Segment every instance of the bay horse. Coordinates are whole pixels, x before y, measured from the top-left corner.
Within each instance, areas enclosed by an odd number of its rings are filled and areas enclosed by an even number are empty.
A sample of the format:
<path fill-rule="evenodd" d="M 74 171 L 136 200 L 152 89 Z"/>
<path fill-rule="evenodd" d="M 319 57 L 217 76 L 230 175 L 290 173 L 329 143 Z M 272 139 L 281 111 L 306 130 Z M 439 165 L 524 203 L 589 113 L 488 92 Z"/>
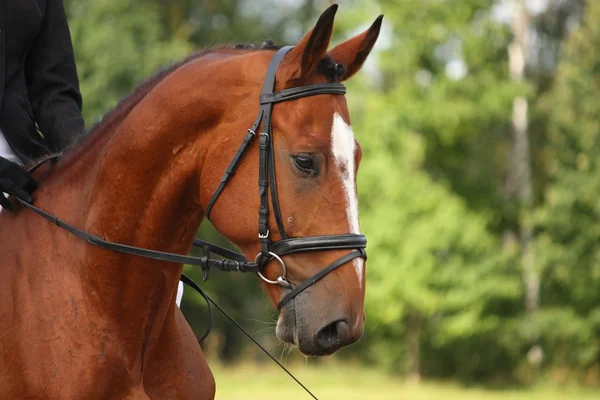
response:
<path fill-rule="evenodd" d="M 26 209 L 16 206 L 15 213 L 0 212 L 0 397 L 10 399 L 214 399 L 215 382 L 195 336 L 174 301 L 183 265 L 113 252 L 90 245 Z M 115 243 L 186 255 L 224 172 L 259 108 L 258 96 L 269 64 L 276 53 L 272 48 L 220 48 L 202 51 L 145 82 L 110 113 L 54 166 L 47 165 L 34 173 L 40 185 L 33 198 L 36 206 L 87 232 Z M 285 231 L 293 237 L 359 234 L 355 178 L 362 154 L 351 128 L 345 97 L 326 92 L 272 105 L 273 167 L 277 166 L 278 205 Z M 326 355 L 361 338 L 364 325 L 365 263 L 358 256 L 334 271 L 281 307 L 276 330 L 279 340 L 296 345 L 306 355 Z M 379 35 L 381 17 L 366 31 L 327 51 L 337 6 L 332 6 L 323 13 L 314 28 L 292 49 L 284 55 L 276 70 L 275 91 L 333 83 L 348 79 L 360 69 Z M 211 209 L 210 221 L 251 260 L 261 249 L 255 216 L 262 199 L 253 184 L 259 172 L 259 150 L 253 146 L 244 154 L 240 166 Z M 344 249 L 284 255 L 289 282 L 300 282 L 348 254 Z M 275 305 L 291 291 L 284 285 L 262 284 Z M 266 280 L 281 278 L 277 260 L 269 259 L 262 270 Z M 266 220 L 275 241 L 283 237 L 273 212 Z"/>

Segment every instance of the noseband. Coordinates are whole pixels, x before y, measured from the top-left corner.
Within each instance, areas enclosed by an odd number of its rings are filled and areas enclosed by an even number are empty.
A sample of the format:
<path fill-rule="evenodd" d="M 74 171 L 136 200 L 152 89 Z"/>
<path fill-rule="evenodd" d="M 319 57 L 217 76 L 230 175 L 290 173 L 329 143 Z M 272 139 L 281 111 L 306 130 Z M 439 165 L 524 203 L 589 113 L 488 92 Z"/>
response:
<path fill-rule="evenodd" d="M 294 46 L 286 46 L 277 51 L 271 61 L 267 70 L 260 99 L 260 109 L 257 117 L 222 178 L 218 187 L 212 196 L 206 208 L 205 214 L 209 218 L 214 205 L 231 177 L 233 176 L 242 156 L 255 136 L 262 122 L 262 131 L 259 135 L 259 179 L 258 183 L 260 198 L 258 225 L 258 238 L 261 244 L 261 251 L 257 256 L 255 262 L 261 270 L 268 261 L 275 260 L 281 265 L 282 273 L 274 280 L 267 279 L 260 271 L 256 272 L 262 280 L 270 284 L 277 284 L 287 289 L 291 289 L 278 304 L 278 309 L 282 309 L 293 298 L 331 272 L 352 260 L 359 257 L 366 259 L 366 238 L 360 234 L 348 234 L 291 238 L 286 233 L 281 214 L 276 181 L 272 123 L 272 112 L 274 104 L 322 94 L 342 95 L 346 93 L 345 86 L 339 83 L 326 83 L 297 87 L 274 92 L 276 72 L 280 62 Z M 293 286 L 287 278 L 287 268 L 281 257 L 290 254 L 304 252 L 335 250 L 356 249 L 333 263 L 297 286 Z M 269 224 L 269 190 L 274 214 L 281 240 L 272 242 Z"/>
<path fill-rule="evenodd" d="M 366 238 L 360 234 L 346 234 L 293 238 L 288 236 L 284 228 L 277 191 L 271 117 L 273 104 L 321 94 L 344 95 L 346 91 L 344 85 L 337 83 L 328 83 L 303 86 L 274 92 L 276 71 L 281 60 L 293 47 L 289 46 L 282 48 L 276 52 L 269 65 L 260 98 L 260 109 L 256 119 L 237 151 L 206 208 L 205 215 L 209 219 L 213 207 L 229 180 L 233 176 L 242 156 L 248 148 L 262 124 L 263 131 L 259 135 L 259 180 L 258 184 L 260 197 L 258 238 L 261 244 L 261 250 L 254 261 L 249 261 L 241 254 L 198 239 L 194 239 L 194 245 L 203 249 L 205 253 L 203 257 L 195 257 L 146 249 L 107 241 L 73 226 L 42 210 L 18 198 L 22 206 L 35 212 L 51 222 L 93 245 L 113 251 L 163 261 L 200 266 L 203 272 L 201 277 L 205 281 L 208 277 L 208 272 L 212 268 L 224 271 L 255 272 L 262 280 L 270 284 L 278 284 L 289 291 L 278 304 L 279 311 L 292 299 L 328 274 L 352 260 L 359 257 L 366 259 Z M 328 250 L 353 250 L 303 282 L 294 286 L 287 278 L 287 267 L 281 257 L 292 254 Z M 272 242 L 269 225 L 269 191 L 281 240 Z M 283 272 L 274 280 L 267 279 L 262 273 L 267 262 L 277 260 Z M 210 258 L 211 252 L 226 258 L 216 259 Z M 56 158 L 54 156 L 41 162 Z M 33 169 L 38 167 L 42 164 L 38 163 Z"/>

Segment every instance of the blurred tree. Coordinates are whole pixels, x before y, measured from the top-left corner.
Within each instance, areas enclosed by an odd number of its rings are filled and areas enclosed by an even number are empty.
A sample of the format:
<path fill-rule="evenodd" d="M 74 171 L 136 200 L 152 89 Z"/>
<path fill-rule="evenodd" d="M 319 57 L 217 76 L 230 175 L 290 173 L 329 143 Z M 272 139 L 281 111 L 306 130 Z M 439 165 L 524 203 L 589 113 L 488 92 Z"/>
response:
<path fill-rule="evenodd" d="M 356 131 L 364 150 L 359 179 L 362 227 L 369 240 L 367 313 L 368 321 L 364 345 L 373 351 L 367 358 L 387 363 L 417 381 L 421 370 L 441 375 L 467 375 L 474 372 L 473 363 L 465 362 L 465 355 L 447 350 L 467 341 L 473 349 L 485 341 L 501 348 L 500 353 L 509 351 L 498 338 L 506 321 L 518 314 L 520 308 L 515 306 L 521 293 L 517 271 L 510 269 L 498 239 L 487 230 L 502 221 L 501 196 L 502 171 L 509 148 L 506 137 L 512 98 L 516 93 L 526 93 L 526 88 L 510 81 L 506 67 L 506 46 L 509 40 L 507 28 L 493 20 L 492 1 L 465 1 L 453 3 L 453 8 L 439 1 L 407 2 L 380 1 L 387 17 L 381 41 L 386 44 L 376 62 L 380 70 L 366 66 L 366 72 L 375 71 L 370 80 L 381 88 L 375 91 L 367 82 L 350 82 L 349 101 Z M 436 353 L 449 352 L 445 371 L 436 367 L 439 363 Z M 355 10 L 361 21 L 372 5 L 365 1 Z M 357 31 L 351 18 L 347 31 Z"/>
<path fill-rule="evenodd" d="M 600 236 L 600 204 L 597 197 L 600 192 L 600 103 L 598 96 L 600 85 L 600 56 L 596 50 L 600 42 L 600 2 L 589 2 L 584 19 L 579 28 L 571 34 L 563 49 L 554 85 L 540 105 L 540 111 L 548 121 L 548 133 L 545 157 L 550 178 L 543 206 L 539 210 L 537 217 L 539 233 L 537 243 L 540 267 L 542 271 L 542 298 L 546 307 L 542 311 L 541 330 L 545 341 L 552 350 L 549 361 L 560 366 L 576 366 L 588 368 L 600 362 L 600 290 L 600 252 L 597 247 Z"/>
<path fill-rule="evenodd" d="M 190 52 L 190 47 L 185 41 L 174 39 L 165 39 L 161 27 L 159 10 L 153 3 L 140 8 L 139 1 L 131 0 L 106 1 L 100 0 L 91 0 L 83 2 L 68 0 L 65 4 L 69 19 L 81 88 L 84 100 L 84 115 L 87 122 L 92 124 L 120 99 L 130 92 L 135 85 L 169 63 L 180 59 Z"/>
<path fill-rule="evenodd" d="M 552 302 L 544 303 L 537 322 L 528 318 L 520 301 L 524 296 L 524 288 L 520 285 L 514 256 L 520 252 L 520 244 L 502 233 L 519 230 L 532 219 L 521 212 L 522 202 L 514 193 L 510 176 L 512 100 L 519 97 L 537 104 L 537 100 L 551 84 L 548 79 L 556 65 L 543 59 L 541 55 L 555 54 L 568 26 L 574 26 L 581 14 L 580 2 L 554 2 L 535 20 L 527 34 L 533 42 L 530 49 L 536 56 L 529 68 L 533 73 L 525 79 L 510 82 L 507 47 L 511 41 L 507 2 L 478 0 L 457 2 L 422 1 L 417 8 L 413 2 L 393 2 L 381 0 L 389 31 L 384 30 L 383 41 L 387 42 L 370 81 L 381 90 L 353 84 L 361 103 L 353 108 L 353 116 L 368 133 L 357 131 L 365 150 L 360 178 L 361 214 L 370 252 L 367 305 L 370 318 L 365 346 L 372 350 L 380 345 L 383 350 L 374 356 L 393 361 L 408 359 L 407 372 L 412 375 L 417 367 L 430 374 L 475 379 L 502 377 L 527 381 L 533 379 L 523 361 L 541 361 L 539 353 L 528 352 L 542 330 L 541 343 L 562 354 L 578 354 L 584 338 L 591 338 L 589 329 L 582 329 L 582 321 L 570 317 L 576 314 L 568 307 L 556 310 Z M 440 315 L 453 315 L 452 303 L 445 298 L 453 289 L 466 299 L 454 316 L 472 315 L 452 337 L 437 323 Z M 543 199 L 546 169 L 533 169 L 530 207 Z M 543 167 L 544 131 L 542 125 L 533 127 L 534 146 L 530 151 L 537 167 Z M 473 300 L 462 279 L 470 276 L 471 267 L 478 287 L 486 288 L 488 280 L 494 289 Z M 459 259 L 454 271 L 439 254 L 438 245 Z M 442 271 L 452 271 L 445 287 L 436 286 Z M 356 6 L 361 19 L 372 3 L 365 1 Z M 547 292 L 561 298 L 556 286 L 542 288 L 542 302 Z M 413 255 L 412 266 L 402 269 L 405 252 Z M 537 39 L 542 38 L 555 44 L 549 49 L 541 49 Z M 445 219 L 438 214 L 437 207 L 452 209 Z M 573 324 L 549 327 L 554 314 L 557 324 L 570 320 Z M 414 161 L 410 168 L 400 164 L 403 157 Z M 421 335 L 420 349 L 416 349 L 415 334 Z M 418 178 L 427 189 L 414 189 Z M 394 189 L 408 192 L 397 199 Z M 397 352 L 390 352 L 389 343 L 396 343 Z M 430 228 L 413 231 L 420 223 Z M 538 270 L 545 261 L 541 259 L 533 269 Z M 570 253 L 563 246 L 556 254 Z M 398 346 L 398 339 L 404 339 L 406 346 Z M 569 290 L 578 291 L 580 287 L 574 284 Z M 407 143 L 418 143 L 407 150 Z M 402 275 L 393 275 L 400 268 Z"/>
<path fill-rule="evenodd" d="M 189 40 L 201 46 L 211 46 L 223 44 L 248 43 L 260 43 L 268 38 L 282 44 L 294 43 L 305 33 L 303 24 L 315 17 L 315 2 L 310 0 L 283 1 L 273 0 L 205 0 L 201 1 L 181 0 L 152 0 L 162 6 L 162 20 L 171 37 Z"/>
<path fill-rule="evenodd" d="M 512 313 L 501 305 L 513 303 L 521 294 L 517 274 L 509 269 L 493 236 L 486 232 L 486 217 L 468 210 L 465 202 L 442 185 L 433 181 L 423 169 L 424 147 L 422 139 L 418 134 L 398 127 L 394 122 L 397 104 L 389 96 L 361 102 L 363 109 L 354 113 L 354 118 L 359 115 L 355 128 L 366 139 L 362 141 L 364 153 L 359 183 L 361 205 L 362 227 L 369 240 L 368 284 L 366 306 L 368 321 L 365 342 L 371 351 L 366 358 L 392 366 L 394 370 L 404 372 L 412 380 L 418 380 L 421 369 L 430 370 L 438 361 L 434 355 L 427 360 L 421 357 L 427 347 L 441 350 L 467 338 L 476 343 L 476 337 L 497 334 L 502 327 L 502 317 L 509 318 Z M 460 354 L 454 353 L 454 373 L 460 373 L 457 361 Z"/>
<path fill-rule="evenodd" d="M 523 282 L 525 286 L 524 301 L 527 319 L 532 325 L 536 325 L 540 305 L 539 294 L 539 274 L 535 264 L 533 245 L 533 222 L 531 217 L 534 204 L 533 193 L 530 137 L 529 132 L 529 100 L 520 94 L 514 98 L 512 116 L 512 151 L 507 175 L 510 183 L 510 195 L 516 199 L 520 210 L 518 217 L 519 229 L 518 233 L 509 232 L 519 237 L 520 253 L 520 265 L 523 272 Z M 518 83 L 523 83 L 526 78 L 525 74 L 530 44 L 530 24 L 531 18 L 525 0 L 514 0 L 508 4 L 511 10 L 512 40 L 508 46 L 508 65 L 511 79 Z M 543 356 L 543 350 L 538 343 L 538 335 L 535 333 L 530 353 L 537 352 L 539 356 L 529 357 L 535 370 L 539 367 Z"/>

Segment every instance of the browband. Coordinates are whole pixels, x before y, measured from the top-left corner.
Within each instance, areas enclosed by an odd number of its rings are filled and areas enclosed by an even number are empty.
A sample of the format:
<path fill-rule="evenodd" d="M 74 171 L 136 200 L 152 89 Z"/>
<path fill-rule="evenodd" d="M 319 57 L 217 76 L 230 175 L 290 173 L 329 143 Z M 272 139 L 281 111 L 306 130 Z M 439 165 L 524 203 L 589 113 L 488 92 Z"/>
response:
<path fill-rule="evenodd" d="M 316 84 L 294 88 L 284 89 L 278 92 L 262 94 L 260 97 L 260 105 L 278 103 L 321 94 L 329 94 L 346 95 L 346 88 L 343 84 L 337 83 L 325 83 L 323 84 Z"/>

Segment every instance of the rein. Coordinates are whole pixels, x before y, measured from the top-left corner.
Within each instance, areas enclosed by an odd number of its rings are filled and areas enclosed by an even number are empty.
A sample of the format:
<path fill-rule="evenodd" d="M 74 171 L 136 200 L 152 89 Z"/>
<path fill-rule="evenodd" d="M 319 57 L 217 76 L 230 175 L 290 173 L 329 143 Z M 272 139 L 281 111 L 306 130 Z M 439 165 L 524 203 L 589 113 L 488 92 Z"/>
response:
<path fill-rule="evenodd" d="M 207 281 L 210 269 L 216 269 L 228 272 L 255 272 L 264 282 L 280 285 L 283 289 L 288 291 L 276 307 L 280 310 L 298 295 L 336 269 L 357 258 L 366 259 L 366 239 L 364 235 L 351 233 L 345 234 L 303 237 L 297 238 L 288 236 L 285 230 L 281 213 L 276 181 L 272 124 L 271 119 L 273 104 L 323 94 L 342 95 L 346 93 L 345 86 L 339 83 L 326 83 L 303 86 L 274 92 L 276 71 L 281 60 L 294 47 L 288 46 L 277 50 L 268 67 L 260 99 L 260 108 L 257 118 L 243 140 L 206 207 L 205 214 L 208 219 L 213 207 L 230 179 L 234 174 L 244 153 L 249 147 L 262 124 L 262 131 L 259 135 L 259 179 L 258 184 L 260 197 L 258 238 L 261 244 L 261 251 L 254 260 L 247 260 L 244 255 L 196 238 L 192 244 L 203 249 L 205 255 L 197 257 L 153 250 L 112 242 L 78 228 L 41 209 L 17 197 L 20 204 L 61 228 L 95 246 L 112 251 L 161 261 L 198 266 L 202 269 L 202 280 Z M 329 250 L 354 250 L 329 265 L 316 274 L 300 283 L 295 285 L 287 279 L 287 268 L 281 257 L 297 253 Z M 212 327 L 213 314 L 211 304 L 215 306 L 263 351 L 302 387 L 309 394 L 316 399 L 314 395 L 244 329 L 207 295 L 203 291 L 193 280 L 182 273 L 181 280 L 201 295 L 206 301 L 209 311 L 209 321 L 205 332 L 199 340 L 201 343 L 209 334 Z M 267 262 L 275 259 L 281 265 L 282 273 L 276 280 L 267 279 L 262 273 Z M 273 210 L 281 240 L 271 241 L 269 224 L 269 191 L 273 206 Z M 56 161 L 62 154 L 56 154 L 44 158 L 28 170 L 32 172 L 48 161 Z M 223 258 L 211 258 L 212 253 Z"/>

